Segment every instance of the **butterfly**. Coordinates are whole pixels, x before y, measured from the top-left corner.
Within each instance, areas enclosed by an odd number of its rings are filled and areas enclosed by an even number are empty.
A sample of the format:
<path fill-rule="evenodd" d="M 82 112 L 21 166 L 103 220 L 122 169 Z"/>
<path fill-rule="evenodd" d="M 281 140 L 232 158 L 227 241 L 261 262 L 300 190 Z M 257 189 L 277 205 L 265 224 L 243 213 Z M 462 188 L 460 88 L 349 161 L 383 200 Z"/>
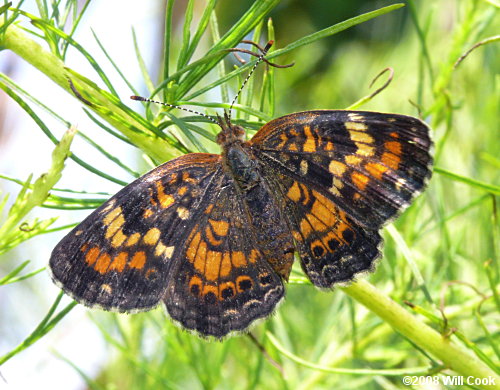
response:
<path fill-rule="evenodd" d="M 315 286 L 327 290 L 337 283 L 350 281 L 359 273 L 373 269 L 375 260 L 380 256 L 381 227 L 402 212 L 423 189 L 431 175 L 432 158 L 429 151 L 432 145 L 428 125 L 410 116 L 359 111 L 317 110 L 294 113 L 275 119 L 266 124 L 247 142 L 243 127 L 233 124 L 227 114 L 217 120 L 221 130 L 217 138 L 222 154 L 191 153 L 164 163 L 125 187 L 93 212 L 60 241 L 51 254 L 50 267 L 53 279 L 66 293 L 82 304 L 120 312 L 134 312 L 152 309 L 162 302 L 173 320 L 202 336 L 221 338 L 232 332 L 245 330 L 256 319 L 268 317 L 285 294 L 284 282 L 288 280 L 294 259 L 298 255 L 303 271 Z"/>

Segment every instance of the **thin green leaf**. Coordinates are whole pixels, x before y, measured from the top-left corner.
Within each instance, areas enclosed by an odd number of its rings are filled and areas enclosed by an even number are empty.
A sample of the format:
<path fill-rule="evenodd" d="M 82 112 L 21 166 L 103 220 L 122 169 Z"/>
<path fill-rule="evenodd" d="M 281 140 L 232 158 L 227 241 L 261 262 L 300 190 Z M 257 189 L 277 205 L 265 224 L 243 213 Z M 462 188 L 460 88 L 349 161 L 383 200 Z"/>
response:
<path fill-rule="evenodd" d="M 193 16 L 194 0 L 188 0 L 187 6 L 184 14 L 183 35 L 183 41 L 181 47 L 180 52 L 177 63 L 177 67 L 178 69 L 183 67 L 187 64 L 188 60 L 187 55 L 189 49 L 190 43 L 190 32 L 191 24 Z"/>
<path fill-rule="evenodd" d="M 212 38 L 212 42 L 216 42 L 220 40 L 220 36 L 218 22 L 217 17 L 215 12 L 211 13 L 210 21 Z M 221 93 L 221 100 L 225 102 L 229 101 L 228 84 L 222 84 L 220 89 Z M 217 65 L 218 78 L 222 78 L 225 74 L 225 66 L 224 61 L 220 61 Z"/>
<path fill-rule="evenodd" d="M 209 0 L 198 23 L 198 26 L 194 35 L 185 54 L 184 64 L 182 66 L 190 61 L 194 53 L 200 42 L 200 41 L 206 30 L 210 20 L 212 14 L 215 14 L 214 10 L 217 2 L 217 0 Z"/>
<path fill-rule="evenodd" d="M 198 151 L 206 153 L 207 151 L 206 149 L 193 135 L 185 123 L 180 119 L 175 116 L 169 112 L 165 112 L 165 113 L 181 131 L 181 133 L 177 135 L 183 134 L 190 142 L 186 142 L 186 139 L 182 139 L 181 135 L 181 140 L 188 150 L 193 151 L 193 146 Z M 191 145 L 188 144 L 191 143 Z"/>
<path fill-rule="evenodd" d="M 26 260 L 13 270 L 5 276 L 4 277 L 0 279 L 0 285 L 4 285 L 10 283 L 11 280 L 15 279 L 15 277 L 31 262 L 28 260 Z"/>
<path fill-rule="evenodd" d="M 41 108 L 54 118 L 61 123 L 67 128 L 71 127 L 71 123 L 58 114 L 41 101 L 35 97 L 22 87 L 13 80 L 4 74 L 0 73 L 0 78 L 7 86 L 11 88 L 15 91 L 24 96 Z"/>
<path fill-rule="evenodd" d="M 0 280 L 0 285 L 11 284 L 19 282 L 30 278 L 46 270 L 46 269 L 47 268 L 43 267 L 36 270 L 23 275 L 18 277 L 13 277 L 8 280 L 4 283 L 2 278 L 2 280 Z M 22 264 L 29 263 L 29 261 L 28 261 L 27 261 Z"/>
<path fill-rule="evenodd" d="M 109 197 L 113 195 L 106 192 L 96 192 L 78 191 L 70 189 L 65 189 L 57 188 L 53 187 L 51 190 L 51 195 L 50 193 L 49 197 L 52 196 L 52 192 L 56 191 L 61 192 L 66 192 L 75 194 L 92 195 L 104 195 L 108 197 Z M 17 184 L 24 186 L 25 182 L 21 180 L 13 178 L 0 174 L 0 178 L 3 179 L 8 180 Z M 29 185 L 28 188 L 31 189 L 33 188 L 33 185 Z"/>
<path fill-rule="evenodd" d="M 74 11 L 73 19 L 74 21 L 72 25 L 71 29 L 68 35 L 69 37 L 73 37 L 75 33 L 77 28 L 81 21 L 87 9 L 90 4 L 91 0 L 86 0 L 80 12 L 78 14 L 77 9 L 80 2 L 78 1 L 73 3 L 74 5 L 73 9 Z M 68 49 L 70 45 L 68 41 L 64 41 L 62 49 L 62 54 L 61 52 L 62 59 L 65 59 L 67 52 Z"/>
<path fill-rule="evenodd" d="M 268 85 L 269 107 L 268 105 L 267 111 L 270 117 L 274 117 L 276 110 L 276 97 L 275 70 L 273 67 L 269 67 L 269 70 L 266 74 L 267 78 L 263 84 Z M 275 40 L 275 36 L 273 23 L 270 17 L 267 24 L 268 32 L 268 40 Z"/>
<path fill-rule="evenodd" d="M 250 77 L 247 82 L 246 86 L 242 92 L 242 95 L 244 92 L 244 96 L 242 96 L 242 100 L 244 101 L 244 105 L 251 107 L 255 96 L 254 90 L 255 82 L 256 77 Z M 252 41 L 257 43 L 260 42 L 260 39 L 264 23 L 263 19 L 255 28 L 253 34 Z M 267 70 L 263 72 L 263 77 L 262 88 L 264 87 L 266 78 L 270 70 L 265 69 Z M 266 95 L 264 92 L 259 95 L 263 100 Z M 242 119 L 249 119 L 248 112 Z M 261 106 L 259 111 L 264 111 Z"/>
<path fill-rule="evenodd" d="M 349 368 L 327 367 L 317 364 L 309 362 L 305 360 L 285 349 L 271 333 L 267 331 L 266 335 L 274 347 L 282 354 L 296 363 L 312 369 L 329 373 L 355 375 L 375 375 L 390 376 L 413 375 L 422 375 L 428 373 L 430 367 L 419 367 L 396 369 L 363 369 Z"/>
<path fill-rule="evenodd" d="M 97 143 L 95 142 L 89 137 L 80 131 L 78 134 L 82 138 L 96 149 L 108 159 L 130 174 L 136 178 L 140 176 L 140 174 L 123 163 L 122 163 L 120 159 L 114 156 L 110 153 L 108 152 L 102 147 Z"/>
<path fill-rule="evenodd" d="M 136 34 L 134 28 L 132 28 L 132 33 L 134 48 L 138 62 L 141 73 L 147 88 L 150 93 L 154 90 L 154 85 L 152 81 L 141 53 L 137 40 Z M 135 89 L 131 87 L 131 89 L 135 95 L 140 95 Z"/>
<path fill-rule="evenodd" d="M 351 27 L 358 25 L 367 21 L 398 9 L 404 7 L 403 3 L 393 4 L 393 5 L 381 8 L 377 10 L 365 13 L 349 19 L 299 39 L 283 48 L 272 52 L 266 57 L 269 59 L 275 58 L 281 55 L 285 54 L 298 48 L 312 43 L 319 40 L 336 34 Z"/>
<path fill-rule="evenodd" d="M 87 60 L 114 96 L 118 96 L 118 94 L 110 81 L 95 59 L 78 43 L 71 37 L 62 31 L 40 19 L 33 19 L 32 24 L 39 28 L 43 31 L 50 31 L 56 34 L 78 50 Z"/>
<path fill-rule="evenodd" d="M 113 136 L 128 144 L 128 145 L 135 146 L 131 141 L 119 133 L 107 126 L 102 122 L 97 119 L 90 111 L 85 108 L 83 110 L 91 120 L 95 123 L 102 129 Z"/>
<path fill-rule="evenodd" d="M 169 70 L 170 62 L 170 56 L 172 37 L 172 29 L 173 7 L 176 0 L 171 0 L 167 2 L 165 12 L 165 24 L 164 41 L 163 64 L 163 80 L 168 79 L 170 74 Z M 170 100 L 170 96 L 165 93 L 163 97 L 168 101 Z"/>
<path fill-rule="evenodd" d="M 0 9 L 0 18 L 3 14 L 3 22 L 0 26 L 0 37 L 2 36 L 10 25 L 16 21 L 20 13 L 19 8 L 25 0 L 21 0 L 18 4 L 14 9 L 10 18 L 8 16 L 8 11 L 11 6 L 12 6 L 12 2 L 6 2 Z"/>
<path fill-rule="evenodd" d="M 47 136 L 53 143 L 57 145 L 58 141 L 51 131 L 26 103 L 11 89 L 6 86 L 7 85 L 0 81 L 0 88 L 4 90 L 13 100 L 17 102 L 20 106 L 35 122 L 39 127 Z M 126 185 L 127 183 L 117 179 L 97 169 L 92 165 L 85 162 L 78 157 L 73 153 L 68 157 L 80 165 L 84 168 L 93 173 L 108 180 L 122 185 Z"/>
<path fill-rule="evenodd" d="M 439 174 L 451 179 L 455 181 L 464 183 L 472 187 L 480 190 L 487 191 L 491 193 L 496 195 L 500 195 L 500 186 L 497 186 L 479 181 L 471 178 L 460 175 L 439 167 L 434 167 L 433 171 Z"/>
<path fill-rule="evenodd" d="M 117 65 L 113 60 L 97 36 L 97 35 L 94 30 L 91 30 L 94 37 L 94 38 L 98 44 L 104 54 L 115 70 L 119 75 L 121 78 L 127 85 L 133 93 L 133 94 L 137 95 L 138 93 L 137 91 L 124 75 L 120 68 Z"/>
<path fill-rule="evenodd" d="M 415 4 L 414 0 L 409 0 L 408 3 L 409 8 L 409 12 L 415 27 L 420 43 L 424 61 L 429 75 L 430 81 L 430 85 L 433 85 L 435 80 L 432 63 L 429 52 L 428 45 L 426 39 L 426 35 L 421 27 L 419 22 L 417 8 Z"/>

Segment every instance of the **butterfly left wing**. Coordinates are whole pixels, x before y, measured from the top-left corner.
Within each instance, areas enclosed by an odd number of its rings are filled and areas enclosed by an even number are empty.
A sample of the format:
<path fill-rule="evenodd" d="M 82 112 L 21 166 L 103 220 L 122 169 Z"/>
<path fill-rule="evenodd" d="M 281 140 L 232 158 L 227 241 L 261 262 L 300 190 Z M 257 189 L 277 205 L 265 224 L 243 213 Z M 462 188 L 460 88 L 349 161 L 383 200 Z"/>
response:
<path fill-rule="evenodd" d="M 75 228 L 54 248 L 49 263 L 53 279 L 67 294 L 86 306 L 98 306 L 104 309 L 123 312 L 146 310 L 158 305 L 165 292 L 174 249 L 183 241 L 183 227 L 188 226 L 199 204 L 207 201 L 220 165 L 220 155 L 200 154 L 183 155 L 156 168 L 127 186 L 97 209 Z"/>
<path fill-rule="evenodd" d="M 422 189 L 431 173 L 430 168 L 432 161 L 429 152 L 431 145 L 428 126 L 417 119 L 401 115 L 366 112 L 340 111 L 308 111 L 289 115 L 273 120 L 260 129 L 250 142 L 251 149 L 261 164 L 261 170 L 271 184 L 276 197 L 283 199 L 291 228 L 301 259 L 302 268 L 317 287 L 331 287 L 334 283 L 348 281 L 360 272 L 372 269 L 374 261 L 380 254 L 378 249 L 381 239 L 378 231 L 382 225 L 402 211 Z"/>

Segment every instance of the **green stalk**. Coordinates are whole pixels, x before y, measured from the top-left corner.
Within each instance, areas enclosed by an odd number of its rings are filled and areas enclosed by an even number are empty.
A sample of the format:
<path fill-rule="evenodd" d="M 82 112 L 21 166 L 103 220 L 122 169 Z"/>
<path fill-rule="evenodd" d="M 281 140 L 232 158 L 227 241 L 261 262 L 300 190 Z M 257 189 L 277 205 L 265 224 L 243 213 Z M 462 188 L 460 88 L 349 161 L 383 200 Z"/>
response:
<path fill-rule="evenodd" d="M 394 301 L 365 280 L 359 280 L 342 289 L 343 291 L 362 304 L 381 318 L 399 333 L 426 352 L 438 359 L 447 367 L 465 378 L 469 377 L 480 378 L 493 378 L 496 384 L 492 386 L 480 385 L 476 387 L 483 389 L 500 389 L 500 376 L 493 371 L 463 346 L 454 342 L 448 337 L 442 335 L 435 330 L 418 319 Z"/>
<path fill-rule="evenodd" d="M 134 111 L 127 112 L 127 108 L 123 104 L 119 104 L 109 98 L 109 94 L 105 93 L 91 83 L 85 83 L 83 77 L 75 81 L 74 72 L 68 72 L 63 62 L 51 53 L 44 50 L 40 45 L 30 38 L 20 29 L 11 24 L 0 39 L 0 46 L 12 51 L 36 68 L 73 96 L 74 94 L 67 79 L 72 79 L 77 85 L 78 92 L 92 103 L 91 109 L 126 136 L 131 142 L 158 161 L 164 161 L 182 154 L 165 140 L 156 136 L 146 127 L 131 115 Z"/>

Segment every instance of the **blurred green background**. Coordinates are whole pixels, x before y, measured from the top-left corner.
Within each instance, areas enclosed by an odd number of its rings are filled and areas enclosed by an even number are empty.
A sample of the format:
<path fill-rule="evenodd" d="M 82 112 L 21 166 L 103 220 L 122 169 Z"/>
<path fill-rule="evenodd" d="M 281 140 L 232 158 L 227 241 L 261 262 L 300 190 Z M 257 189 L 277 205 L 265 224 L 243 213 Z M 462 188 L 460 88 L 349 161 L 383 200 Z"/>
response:
<path fill-rule="evenodd" d="M 485 365 L 499 366 L 498 236 L 498 196 L 500 192 L 499 84 L 498 1 L 470 0 L 404 1 L 405 7 L 281 55 L 272 61 L 281 64 L 296 62 L 293 68 L 274 70 L 275 116 L 311 109 L 344 109 L 381 86 L 389 75 L 383 74 L 371 89 L 370 83 L 384 68 L 391 67 L 395 74 L 389 86 L 357 109 L 407 114 L 423 118 L 434 130 L 436 168 L 428 188 L 402 216 L 385 230 L 384 256 L 373 274 L 362 276 L 401 305 L 410 301 L 418 318 L 481 358 Z M 56 327 L 27 349 L 14 355 L 0 369 L 7 381 L 16 384 L 24 358 L 36 363 L 28 369 L 43 387 L 51 386 L 44 374 L 56 367 L 62 378 L 54 388 L 129 389 L 405 389 L 403 375 L 455 375 L 426 352 L 394 331 L 389 325 L 339 289 L 323 292 L 304 282 L 299 266 L 287 287 L 287 297 L 274 316 L 250 329 L 254 338 L 242 334 L 220 342 L 202 340 L 179 329 L 167 319 L 162 309 L 128 316 L 78 308 L 69 312 Z M 92 40 L 92 29 L 105 35 L 111 26 L 121 43 L 118 49 L 107 46 L 120 69 L 139 91 L 148 94 L 134 51 L 129 27 L 133 25 L 142 45 L 143 59 L 155 86 L 161 77 L 166 2 L 147 2 L 148 16 L 133 16 L 142 5 L 123 3 L 133 11 L 99 18 L 101 2 L 94 1 L 78 27 L 77 41 Z M 31 277 L 0 286 L 0 356 L 14 349 L 37 327 L 58 293 L 45 271 Z M 272 50 L 282 49 L 305 36 L 361 14 L 394 4 L 388 1 L 295 1 L 281 1 L 267 16 L 272 18 L 276 43 Z M 24 181 L 29 172 L 49 168 L 52 145 L 44 140 L 35 156 L 22 147 L 33 137 L 46 138 L 34 124 L 4 127 L 1 147 L 4 151 L 0 173 Z M 115 139 L 94 122 L 80 124 L 81 102 L 73 101 L 74 109 L 62 109 L 59 88 L 49 81 L 37 97 L 71 123 L 89 132 L 93 141 L 142 174 L 158 159 L 129 145 L 115 149 Z M 45 266 L 54 244 L 69 230 L 38 235 L 0 256 L 0 280 L 27 259 L 32 260 L 17 277 Z M 68 161 L 58 188 L 112 193 L 120 188 Z M 218 1 L 216 11 L 220 36 L 227 32 L 256 1 Z M 183 47 L 183 25 L 188 1 L 176 1 L 172 9 L 171 72 Z M 59 217 L 51 229 L 80 221 L 89 211 L 64 211 L 71 202 L 59 202 L 60 209 L 36 208 L 26 219 Z M 70 149 L 121 181 L 130 182 L 135 175 L 111 168 L 108 161 L 93 158 L 95 151 L 78 136 Z M 140 112 L 139 106 L 126 100 L 132 92 L 111 67 L 104 65 L 125 105 Z M 84 67 L 76 50 L 69 50 L 64 62 L 94 82 L 99 78 Z M 196 151 L 197 142 L 210 151 L 218 149 L 211 139 L 193 131 L 194 142 L 182 142 L 179 151 Z M 23 60 L 16 58 L 10 68 L 5 54 L 2 74 L 16 81 Z M 20 187 L 2 179 L 2 193 L 11 192 L 2 221 L 7 220 L 7 208 L 13 203 Z M 221 103 L 224 93 L 217 88 L 193 100 L 204 103 Z M 209 32 L 197 45 L 193 61 L 203 57 L 213 43 Z M 192 35 L 208 1 L 193 1 Z M 256 77 L 251 107 L 259 110 L 262 66 Z M 221 77 L 214 69 L 196 85 L 197 89 Z M 96 202 L 80 202 L 76 208 L 94 207 L 107 196 L 95 193 Z M 95 45 L 91 53 L 102 65 L 108 61 Z M 242 81 L 235 78 L 228 83 L 230 99 Z M 60 139 L 65 129 L 60 121 L 52 130 Z M 155 126 L 168 118 L 148 113 Z M 483 40 L 461 63 L 455 64 L 461 55 Z M 71 387 L 64 387 L 64 375 L 72 374 L 80 379 L 71 379 Z M 267 105 L 262 116 L 249 118 L 250 126 L 270 113 Z M 225 62 L 226 73 L 232 70 L 235 62 L 229 55 Z M 262 24 L 262 42 L 267 41 L 267 17 Z M 21 134 L 22 143 L 10 142 L 14 132 Z M 217 129 L 197 123 L 213 136 Z M 20 87 L 33 91 L 34 85 L 27 82 Z M 1 95 L 4 109 L 14 110 Z M 213 115 L 215 108 L 196 107 Z M 113 18 L 121 18 L 119 27 L 113 27 Z M 28 27 L 26 15 L 21 15 L 21 24 Z M 41 16 L 33 4 L 29 12 Z M 445 389 L 442 380 L 433 388 Z M 28 117 L 23 111 L 15 111 L 19 117 Z M 331 367 L 341 368 L 340 372 L 328 372 Z M 71 301 L 65 297 L 59 309 Z M 24 170 L 10 171 L 19 164 Z M 42 118 L 52 117 L 42 110 Z"/>

